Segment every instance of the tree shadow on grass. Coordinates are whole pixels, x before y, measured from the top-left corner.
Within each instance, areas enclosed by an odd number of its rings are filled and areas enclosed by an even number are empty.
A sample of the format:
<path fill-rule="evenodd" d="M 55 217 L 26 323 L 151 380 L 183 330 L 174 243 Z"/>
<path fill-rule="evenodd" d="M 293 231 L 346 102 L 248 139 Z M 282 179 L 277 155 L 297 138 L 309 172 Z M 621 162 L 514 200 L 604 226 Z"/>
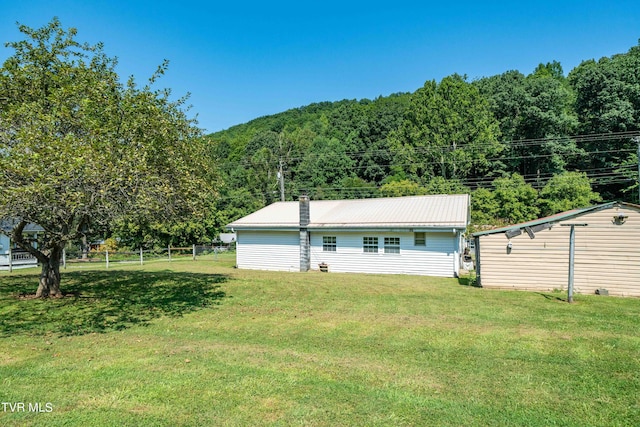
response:
<path fill-rule="evenodd" d="M 130 271 L 92 271 L 64 273 L 61 287 L 66 298 L 41 300 L 25 297 L 36 290 L 39 275 L 32 274 L 6 277 L 0 283 L 0 338 L 18 334 L 39 335 L 54 334 L 62 336 L 121 330 L 134 325 L 146 325 L 154 319 L 164 316 L 179 317 L 189 312 L 219 304 L 225 296 L 219 285 L 227 280 L 225 275 L 189 273 L 166 271 L 152 272 Z"/>
<path fill-rule="evenodd" d="M 459 276 L 457 279 L 459 285 L 463 286 L 481 288 L 478 283 L 475 276 L 467 275 L 463 276 Z"/>
<path fill-rule="evenodd" d="M 564 302 L 567 302 L 567 298 L 563 298 L 557 295 L 553 295 L 540 292 L 534 292 L 537 294 L 542 296 L 546 299 L 548 300 L 552 300 Z"/>

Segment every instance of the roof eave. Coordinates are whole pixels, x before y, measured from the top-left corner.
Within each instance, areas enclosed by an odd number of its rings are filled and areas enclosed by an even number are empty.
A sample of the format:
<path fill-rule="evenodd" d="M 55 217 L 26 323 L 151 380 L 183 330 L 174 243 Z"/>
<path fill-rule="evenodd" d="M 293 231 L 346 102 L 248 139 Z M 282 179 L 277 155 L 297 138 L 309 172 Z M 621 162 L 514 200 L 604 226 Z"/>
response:
<path fill-rule="evenodd" d="M 304 228 L 311 230 L 317 230 L 328 231 L 330 230 L 343 231 L 353 230 L 358 231 L 382 231 L 397 230 L 415 232 L 439 232 L 462 231 L 468 228 L 466 224 L 461 223 L 459 224 L 437 225 L 411 224 L 407 225 L 403 224 L 360 224 L 356 225 L 342 224 L 310 224 Z M 298 231 L 301 227 L 297 225 L 282 224 L 282 225 L 273 224 L 269 225 L 259 224 L 228 224 L 225 228 L 229 230 L 279 231 Z"/>

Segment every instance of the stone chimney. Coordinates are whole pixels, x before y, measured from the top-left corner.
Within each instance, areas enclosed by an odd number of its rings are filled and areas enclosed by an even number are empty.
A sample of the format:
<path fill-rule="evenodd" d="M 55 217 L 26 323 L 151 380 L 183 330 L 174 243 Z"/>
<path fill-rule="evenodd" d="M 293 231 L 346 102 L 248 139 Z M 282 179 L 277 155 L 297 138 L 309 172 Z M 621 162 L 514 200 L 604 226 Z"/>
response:
<path fill-rule="evenodd" d="M 306 194 L 299 197 L 299 215 L 300 237 L 300 272 L 307 272 L 310 268 L 310 236 L 307 227 L 310 222 L 309 198 Z"/>

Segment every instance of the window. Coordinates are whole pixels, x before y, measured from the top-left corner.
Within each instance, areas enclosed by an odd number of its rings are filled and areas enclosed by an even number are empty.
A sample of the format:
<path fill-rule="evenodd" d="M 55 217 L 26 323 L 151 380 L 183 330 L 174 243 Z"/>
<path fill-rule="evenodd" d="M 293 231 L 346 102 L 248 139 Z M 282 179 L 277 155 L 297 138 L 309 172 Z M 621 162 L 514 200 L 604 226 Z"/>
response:
<path fill-rule="evenodd" d="M 384 240 L 384 253 L 394 253 L 399 254 L 400 252 L 400 238 L 398 237 L 385 237 Z"/>
<path fill-rule="evenodd" d="M 426 239 L 425 232 L 415 232 L 414 235 L 414 246 L 426 246 Z"/>
<path fill-rule="evenodd" d="M 336 237 L 334 236 L 323 236 L 323 252 L 336 252 Z"/>
<path fill-rule="evenodd" d="M 363 251 L 366 253 L 377 253 L 378 251 L 378 238 L 376 237 L 363 237 Z"/>

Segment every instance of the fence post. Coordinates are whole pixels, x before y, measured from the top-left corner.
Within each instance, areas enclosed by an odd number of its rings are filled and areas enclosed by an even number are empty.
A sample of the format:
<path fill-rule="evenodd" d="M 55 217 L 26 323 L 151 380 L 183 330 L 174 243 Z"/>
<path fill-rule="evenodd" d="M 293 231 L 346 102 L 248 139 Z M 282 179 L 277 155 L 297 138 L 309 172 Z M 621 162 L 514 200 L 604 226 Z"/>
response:
<path fill-rule="evenodd" d="M 193 261 L 197 260 L 196 259 L 196 246 L 194 243 L 192 247 Z"/>
<path fill-rule="evenodd" d="M 168 249 L 168 259 L 170 263 L 171 261 L 171 247 L 169 244 Z"/>
<path fill-rule="evenodd" d="M 106 267 L 108 270 L 109 266 L 109 254 L 108 250 L 105 250 L 106 258 Z"/>
<path fill-rule="evenodd" d="M 12 252 L 11 241 L 9 245 L 8 260 L 8 270 L 10 274 L 12 271 Z"/>
<path fill-rule="evenodd" d="M 143 250 L 141 246 L 140 249 L 140 265 L 143 265 Z"/>

